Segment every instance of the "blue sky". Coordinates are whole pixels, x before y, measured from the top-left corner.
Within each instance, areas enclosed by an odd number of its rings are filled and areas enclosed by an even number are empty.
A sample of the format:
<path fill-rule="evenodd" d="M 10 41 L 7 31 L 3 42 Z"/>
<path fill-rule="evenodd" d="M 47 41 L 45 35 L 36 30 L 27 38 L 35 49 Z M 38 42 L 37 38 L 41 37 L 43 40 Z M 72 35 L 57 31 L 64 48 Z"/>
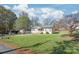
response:
<path fill-rule="evenodd" d="M 79 10 L 79 4 L 30 4 L 29 7 L 32 8 L 53 8 L 61 10 L 65 12 L 65 14 L 68 14 L 76 10 Z"/>
<path fill-rule="evenodd" d="M 63 14 L 69 14 L 74 11 L 78 11 L 79 9 L 79 4 L 28 4 L 28 7 L 31 8 L 54 8 L 60 10 L 61 10 L 65 13 Z M 13 7 L 14 5 L 18 6 L 20 4 L 1 4 L 3 5 L 1 6 L 6 5 L 10 7 Z"/>

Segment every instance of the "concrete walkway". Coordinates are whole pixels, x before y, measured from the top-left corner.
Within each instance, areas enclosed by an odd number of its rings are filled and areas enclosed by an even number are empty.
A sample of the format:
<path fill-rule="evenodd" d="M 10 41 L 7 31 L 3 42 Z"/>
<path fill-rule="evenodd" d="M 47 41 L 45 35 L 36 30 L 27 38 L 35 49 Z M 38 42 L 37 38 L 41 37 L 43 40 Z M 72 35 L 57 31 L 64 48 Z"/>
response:
<path fill-rule="evenodd" d="M 0 44 L 0 54 L 15 54 L 17 53 L 14 51 L 8 51 L 11 50 L 11 48 L 4 46 L 6 45 Z M 6 52 L 7 51 L 9 52 Z M 3 52 L 4 52 L 5 53 L 3 53 Z"/>

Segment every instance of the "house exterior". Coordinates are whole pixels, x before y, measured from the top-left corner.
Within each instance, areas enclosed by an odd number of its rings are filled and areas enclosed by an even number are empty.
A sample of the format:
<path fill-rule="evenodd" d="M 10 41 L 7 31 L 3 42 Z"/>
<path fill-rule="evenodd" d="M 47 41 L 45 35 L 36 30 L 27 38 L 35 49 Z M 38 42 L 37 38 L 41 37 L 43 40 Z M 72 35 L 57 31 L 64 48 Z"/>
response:
<path fill-rule="evenodd" d="M 34 27 L 31 29 L 31 33 L 34 34 L 52 34 L 52 27 L 45 26 L 43 27 Z"/>
<path fill-rule="evenodd" d="M 22 29 L 18 31 L 20 32 L 18 33 L 23 34 L 31 34 L 31 30 L 26 30 Z"/>

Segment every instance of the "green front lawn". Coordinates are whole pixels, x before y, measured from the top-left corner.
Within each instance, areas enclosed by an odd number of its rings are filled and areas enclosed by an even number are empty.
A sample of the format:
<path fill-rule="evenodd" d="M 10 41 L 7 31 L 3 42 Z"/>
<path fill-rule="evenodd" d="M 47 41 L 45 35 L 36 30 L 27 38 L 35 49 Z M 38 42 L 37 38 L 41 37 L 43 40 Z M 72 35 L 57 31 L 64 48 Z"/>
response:
<path fill-rule="evenodd" d="M 60 36 L 66 32 L 61 32 L 63 33 L 55 34 L 30 34 L 18 35 L 10 36 L 10 38 L 8 39 L 2 40 L 10 44 L 18 45 L 20 47 L 26 47 L 24 48 L 22 49 L 29 49 L 33 51 L 35 53 L 79 53 L 79 41 L 78 40 L 72 41 L 68 40 L 71 38 L 65 37 Z"/>
<path fill-rule="evenodd" d="M 54 42 L 62 41 L 62 40 L 59 34 L 28 34 L 24 35 L 15 35 L 10 37 L 10 39 L 3 40 L 11 44 L 14 44 L 19 46 L 20 47 L 25 47 L 31 49 L 36 52 L 41 53 L 51 53 L 53 48 L 53 45 L 57 44 Z"/>

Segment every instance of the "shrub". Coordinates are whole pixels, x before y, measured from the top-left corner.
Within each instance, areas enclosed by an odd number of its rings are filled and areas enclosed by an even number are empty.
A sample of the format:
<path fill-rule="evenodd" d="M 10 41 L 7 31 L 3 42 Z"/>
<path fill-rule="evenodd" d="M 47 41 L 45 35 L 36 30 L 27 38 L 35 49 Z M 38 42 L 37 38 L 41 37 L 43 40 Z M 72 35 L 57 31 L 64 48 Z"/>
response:
<path fill-rule="evenodd" d="M 39 33 L 42 34 L 43 34 L 43 32 Z"/>
<path fill-rule="evenodd" d="M 57 42 L 57 45 L 59 46 L 54 47 L 53 53 L 58 54 L 68 54 L 79 53 L 79 48 L 78 44 L 79 46 L 79 41 L 77 40 L 73 41 L 69 41 Z"/>
<path fill-rule="evenodd" d="M 60 32 L 56 31 L 58 32 L 53 32 L 53 34 L 58 34 Z"/>
<path fill-rule="evenodd" d="M 46 32 L 46 34 L 49 34 L 49 32 Z"/>
<path fill-rule="evenodd" d="M 77 33 L 74 33 L 74 35 L 79 35 L 79 32 L 75 32 Z"/>
<path fill-rule="evenodd" d="M 74 33 L 74 37 L 77 38 L 79 38 L 79 32 L 75 32 L 77 33 Z"/>

